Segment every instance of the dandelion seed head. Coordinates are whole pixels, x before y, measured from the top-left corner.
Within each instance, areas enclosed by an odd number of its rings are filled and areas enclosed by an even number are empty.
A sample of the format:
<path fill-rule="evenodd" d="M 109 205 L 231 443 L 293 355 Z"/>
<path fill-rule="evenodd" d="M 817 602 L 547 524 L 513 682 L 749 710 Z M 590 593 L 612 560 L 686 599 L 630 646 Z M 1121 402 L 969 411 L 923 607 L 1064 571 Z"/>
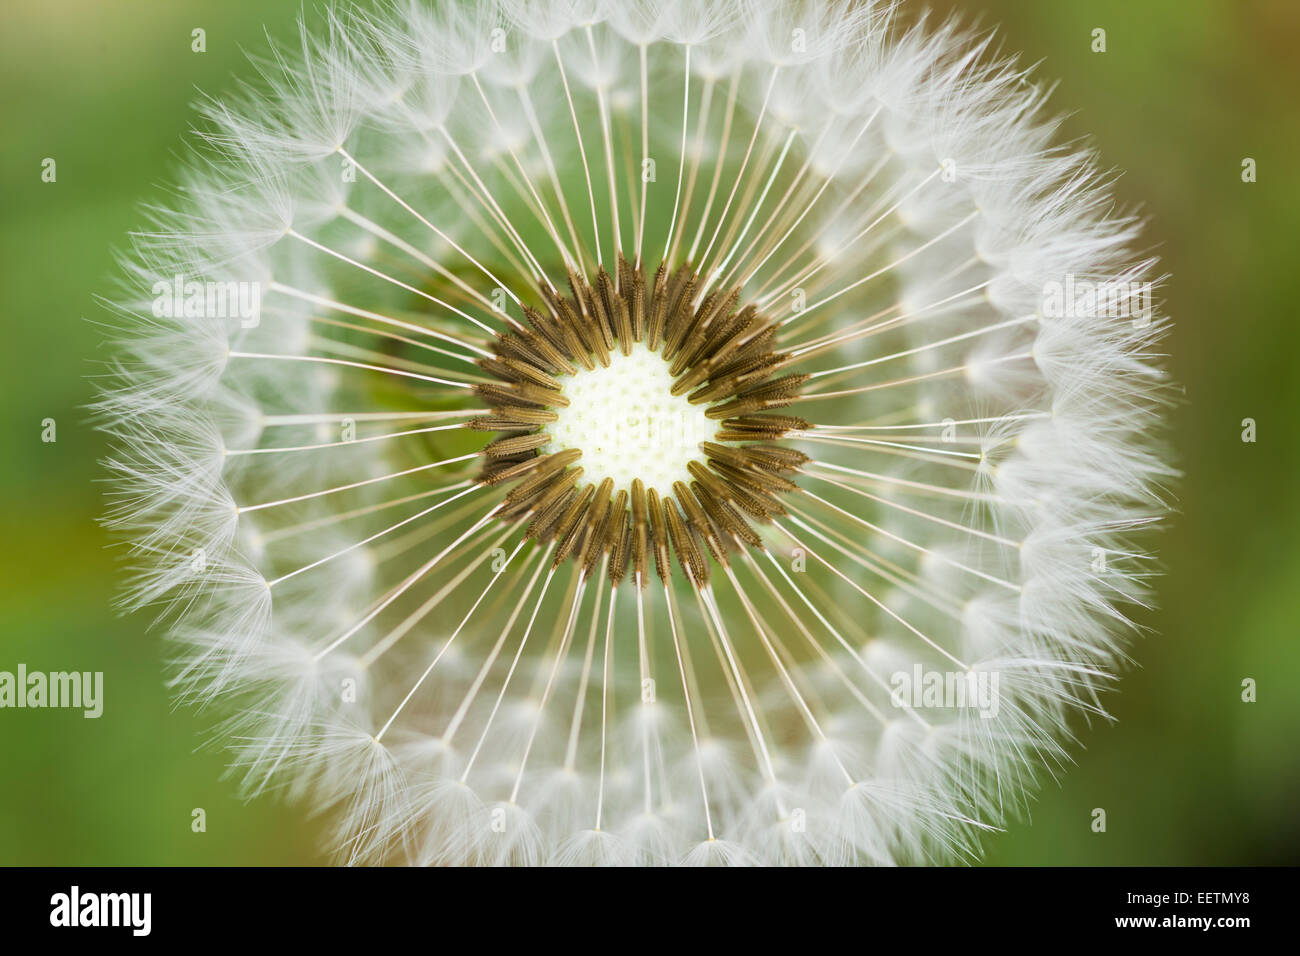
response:
<path fill-rule="evenodd" d="M 176 695 L 214 715 L 248 792 L 276 789 L 330 815 L 332 848 L 344 863 L 663 865 L 906 863 L 971 859 L 988 832 L 1022 809 L 1038 775 L 1065 764 L 1079 717 L 1098 715 L 1134 631 L 1128 609 L 1148 603 L 1153 564 L 1145 542 L 1174 476 L 1159 439 L 1165 397 L 1156 263 L 1136 252 L 1141 222 L 1113 203 L 1110 176 L 1088 148 L 1060 145 L 1043 89 L 984 33 L 915 15 L 907 4 L 561 0 L 440 4 L 404 0 L 371 12 L 333 11 L 255 61 L 251 79 L 229 96 L 205 98 L 193 159 L 122 255 L 122 287 L 107 308 L 120 331 L 97 413 L 113 443 L 107 524 L 125 538 L 131 568 L 123 606 L 160 612 L 172 644 Z"/>

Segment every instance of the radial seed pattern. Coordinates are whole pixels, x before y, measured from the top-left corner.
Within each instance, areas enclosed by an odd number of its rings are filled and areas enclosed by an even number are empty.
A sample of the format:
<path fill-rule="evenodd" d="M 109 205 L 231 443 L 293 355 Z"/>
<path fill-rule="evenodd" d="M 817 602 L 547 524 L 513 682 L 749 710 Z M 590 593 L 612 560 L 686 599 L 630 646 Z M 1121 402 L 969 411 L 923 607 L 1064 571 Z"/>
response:
<path fill-rule="evenodd" d="M 338 824 L 330 845 L 349 863 L 891 863 L 962 859 L 1024 803 L 1037 773 L 1063 766 L 1080 717 L 1098 713 L 1132 631 L 1124 607 L 1144 600 L 1151 563 L 1138 535 L 1162 513 L 1160 318 L 1107 312 L 1098 298 L 1060 314 L 1044 309 L 1044 293 L 1086 279 L 1128 289 L 1147 283 L 1154 263 L 1134 257 L 1135 221 L 1116 209 L 1092 152 L 1056 146 L 1042 88 L 980 36 L 955 25 L 916 22 L 896 3 L 539 0 L 533 3 L 409 3 L 372 13 L 334 13 L 258 66 L 258 84 L 204 104 L 205 125 L 176 199 L 133 239 L 115 312 L 123 331 L 100 410 L 114 444 L 108 523 L 129 540 L 129 607 L 158 606 L 172 642 L 177 694 L 215 714 L 249 793 L 277 785 Z"/>
<path fill-rule="evenodd" d="M 554 567 L 572 555 L 589 577 L 608 554 L 610 582 L 618 584 L 629 570 L 641 587 L 648 579 L 651 559 L 661 580 L 668 583 L 670 553 L 696 587 L 708 585 L 710 560 L 727 563 L 729 550 L 745 545 L 762 547 L 753 525 L 787 513 L 778 498 L 797 489 L 788 476 L 809 459 L 801 451 L 771 443 L 808 422 L 767 412 L 788 405 L 807 375 L 796 373 L 778 375 L 791 356 L 771 351 L 777 324 L 760 316 L 753 305 L 736 310 L 741 290 L 713 291 L 698 300 L 700 277 L 687 265 L 669 272 L 662 264 L 648 285 L 643 269 L 633 267 L 620 255 L 617 283 L 601 268 L 592 287 L 576 275 L 569 275 L 570 298 L 544 286 L 547 312 L 524 306 L 526 324 L 496 337 L 494 357 L 480 359 L 478 365 L 502 381 L 475 386 L 492 413 L 470 421 L 471 428 L 507 432 L 486 446 L 482 483 L 510 488 L 496 515 L 507 523 L 528 516 L 524 538 L 555 542 Z M 719 429 L 686 466 L 692 480 L 657 489 L 637 475 L 622 489 L 607 475 L 596 484 L 583 478 L 580 449 L 547 450 L 552 438 L 546 428 L 559 418 L 554 407 L 570 405 L 562 381 L 582 368 L 609 367 L 616 352 L 629 357 L 636 349 L 658 356 L 673 377 L 670 393 L 706 407 L 705 416 L 718 422 Z M 648 432 L 643 440 L 658 443 Z"/>

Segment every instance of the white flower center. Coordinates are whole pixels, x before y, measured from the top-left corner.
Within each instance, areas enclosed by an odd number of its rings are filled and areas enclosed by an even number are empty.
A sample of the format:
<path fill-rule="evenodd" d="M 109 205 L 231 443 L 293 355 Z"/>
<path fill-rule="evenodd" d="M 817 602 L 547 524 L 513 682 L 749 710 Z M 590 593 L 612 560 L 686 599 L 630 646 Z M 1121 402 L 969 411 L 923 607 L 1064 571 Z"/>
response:
<path fill-rule="evenodd" d="M 666 361 L 640 343 L 626 357 L 616 348 L 610 356 L 610 366 L 580 371 L 561 380 L 569 406 L 557 409 L 558 419 L 546 429 L 553 439 L 549 451 L 581 449 L 584 478 L 596 484 L 609 477 L 617 489 L 630 489 L 633 479 L 640 478 L 647 489 L 653 488 L 661 495 L 670 495 L 674 481 L 692 482 L 686 465 L 692 460 L 704 460 L 699 443 L 713 439 L 720 425 L 707 417 L 704 405 L 696 405 L 669 392 L 674 380 Z"/>

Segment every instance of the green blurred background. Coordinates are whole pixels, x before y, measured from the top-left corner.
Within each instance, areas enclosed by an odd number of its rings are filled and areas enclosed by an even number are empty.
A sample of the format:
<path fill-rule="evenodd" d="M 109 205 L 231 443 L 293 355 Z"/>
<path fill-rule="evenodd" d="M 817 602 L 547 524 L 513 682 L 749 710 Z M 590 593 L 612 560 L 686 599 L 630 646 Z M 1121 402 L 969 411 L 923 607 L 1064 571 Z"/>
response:
<path fill-rule="evenodd" d="M 1079 727 L 1083 747 L 1060 782 L 1047 779 L 1029 819 L 988 840 L 986 862 L 998 864 L 1300 864 L 1300 640 L 1300 495 L 1296 494 L 1300 417 L 1298 248 L 1300 125 L 1300 4 L 1292 0 L 945 0 L 934 5 L 976 14 L 1059 86 L 1054 106 L 1070 112 L 1067 135 L 1092 135 L 1108 163 L 1122 170 L 1119 198 L 1142 205 L 1152 220 L 1147 237 L 1169 273 L 1170 369 L 1187 396 L 1173 417 L 1173 440 L 1186 477 L 1179 489 L 1179 513 L 1162 536 L 1161 610 L 1141 618 L 1156 634 L 1135 648 L 1135 666 L 1108 701 L 1117 723 Z M 277 800 L 239 801 L 217 750 L 201 748 L 207 717 L 171 707 L 161 679 L 163 647 L 143 618 L 122 619 L 111 612 L 116 556 L 98 525 L 100 438 L 85 421 L 99 339 L 93 294 L 108 288 L 113 251 L 172 168 L 197 88 L 221 92 L 266 38 L 291 36 L 298 5 L 254 0 L 6 0 L 0 11 L 0 292 L 4 321 L 0 541 L 0 669 L 105 671 L 105 715 L 88 721 L 77 711 L 0 710 L 0 864 L 281 864 L 322 862 L 315 820 Z M 1242 158 L 1258 161 L 1258 183 L 1241 182 Z M 1258 443 L 1242 444 L 1240 422 L 1257 420 Z M 191 29 L 207 32 L 207 53 L 191 53 Z M 1107 53 L 1091 52 L 1091 30 L 1107 30 Z M 57 183 L 41 183 L 41 161 L 57 160 Z M 1258 681 L 1258 702 L 1240 701 L 1245 677 Z M 44 418 L 57 420 L 57 443 L 40 441 Z M 191 833 L 191 810 L 207 812 L 207 832 Z M 1107 833 L 1091 832 L 1095 807 L 1107 810 Z"/>

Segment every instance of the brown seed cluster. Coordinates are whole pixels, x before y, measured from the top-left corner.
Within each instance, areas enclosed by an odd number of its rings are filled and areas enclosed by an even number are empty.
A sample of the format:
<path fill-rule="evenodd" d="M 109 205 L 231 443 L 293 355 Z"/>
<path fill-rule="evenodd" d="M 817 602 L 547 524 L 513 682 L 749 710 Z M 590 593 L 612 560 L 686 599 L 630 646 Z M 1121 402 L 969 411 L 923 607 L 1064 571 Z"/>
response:
<path fill-rule="evenodd" d="M 763 546 L 754 525 L 786 513 L 779 497 L 798 490 L 791 478 L 808 459 L 801 452 L 777 443 L 787 432 L 812 427 L 804 419 L 769 412 L 790 403 L 807 376 L 779 373 L 791 357 L 773 350 L 777 325 L 750 305 L 738 309 L 740 290 L 713 290 L 700 297 L 701 277 L 687 264 L 671 271 L 662 263 L 649 284 L 644 269 L 631 266 L 620 254 L 615 278 L 601 267 L 593 285 L 570 271 L 567 297 L 545 283 L 540 291 L 545 308 L 524 307 L 525 320 L 497 337 L 493 357 L 478 362 L 496 381 L 475 386 L 490 413 L 469 423 L 473 429 L 504 433 L 485 447 L 482 484 L 510 486 L 497 516 L 509 522 L 529 518 L 525 536 L 555 543 L 555 566 L 572 556 L 589 576 L 608 554 L 608 576 L 616 585 L 630 572 L 641 587 L 647 583 L 650 564 L 667 584 L 673 555 L 690 582 L 702 587 L 710 579 L 710 558 L 725 564 L 734 549 Z M 557 420 L 555 408 L 568 406 L 561 381 L 580 367 L 608 366 L 615 348 L 627 356 L 635 345 L 657 351 L 670 366 L 673 394 L 707 406 L 706 415 L 720 423 L 714 441 L 701 443 L 701 459 L 689 462 L 690 484 L 678 480 L 669 491 L 646 487 L 639 478 L 628 488 L 614 489 L 612 480 L 583 484 L 579 448 L 547 453 L 547 425 Z"/>

